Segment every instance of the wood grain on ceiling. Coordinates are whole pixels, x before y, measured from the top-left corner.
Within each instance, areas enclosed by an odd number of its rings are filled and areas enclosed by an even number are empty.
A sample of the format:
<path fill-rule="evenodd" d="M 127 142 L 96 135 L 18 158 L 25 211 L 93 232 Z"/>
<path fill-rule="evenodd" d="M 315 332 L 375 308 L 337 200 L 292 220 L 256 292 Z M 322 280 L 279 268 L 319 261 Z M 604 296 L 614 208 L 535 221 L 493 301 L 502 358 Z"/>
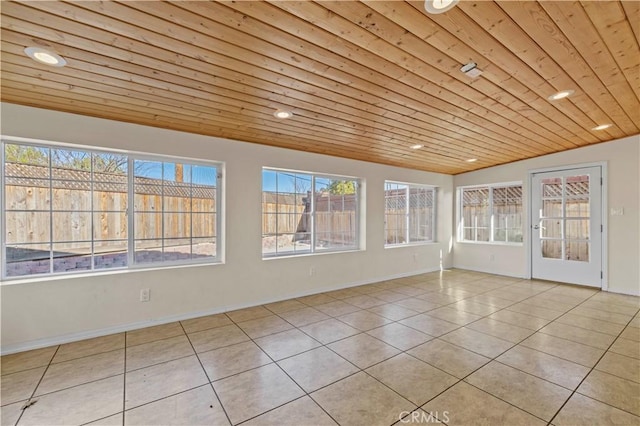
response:
<path fill-rule="evenodd" d="M 421 1 L 295 1 L 176 2 L 138 1 L 115 2 L 3 1 L 1 6 L 2 44 L 1 101 L 294 149 L 437 172 L 454 174 L 638 134 L 640 130 L 640 1 L 463 1 L 445 14 L 427 15 Z M 68 66 L 56 68 L 38 64 L 22 53 L 26 46 L 45 46 L 65 57 Z M 475 80 L 459 71 L 462 65 L 473 60 L 484 73 Z M 576 92 L 567 99 L 551 102 L 547 96 L 566 88 Z M 293 111 L 293 119 L 279 120 L 272 115 L 277 108 Z M 604 122 L 613 125 L 604 131 L 591 130 Z"/>

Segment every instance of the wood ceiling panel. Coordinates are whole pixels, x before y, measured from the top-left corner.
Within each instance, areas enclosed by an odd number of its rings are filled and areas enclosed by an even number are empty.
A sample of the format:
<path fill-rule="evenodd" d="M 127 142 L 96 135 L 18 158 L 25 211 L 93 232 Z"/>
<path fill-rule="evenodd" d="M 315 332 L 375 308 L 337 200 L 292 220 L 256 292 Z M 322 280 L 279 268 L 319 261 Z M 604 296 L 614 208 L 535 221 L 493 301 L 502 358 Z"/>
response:
<path fill-rule="evenodd" d="M 640 128 L 640 49 L 638 45 L 639 10 L 637 3 L 612 1 L 594 2 L 462 2 L 444 15 L 426 15 L 421 1 L 314 2 L 310 1 L 182 2 L 69 2 L 7 1 L 2 3 L 2 101 L 22 104 L 214 136 L 438 172 L 453 174 L 637 134 Z M 66 68 L 51 68 L 31 61 L 21 51 L 32 44 L 48 47 L 68 59 Z M 473 60 L 484 73 L 473 80 L 459 72 L 460 65 Z M 546 97 L 563 88 L 576 90 L 570 98 L 551 103 Z M 295 117 L 284 121 L 273 118 L 275 108 L 291 109 Z M 598 132 L 591 129 L 601 123 L 612 123 L 612 128 Z M 409 149 L 414 144 L 424 145 L 420 150 Z"/>

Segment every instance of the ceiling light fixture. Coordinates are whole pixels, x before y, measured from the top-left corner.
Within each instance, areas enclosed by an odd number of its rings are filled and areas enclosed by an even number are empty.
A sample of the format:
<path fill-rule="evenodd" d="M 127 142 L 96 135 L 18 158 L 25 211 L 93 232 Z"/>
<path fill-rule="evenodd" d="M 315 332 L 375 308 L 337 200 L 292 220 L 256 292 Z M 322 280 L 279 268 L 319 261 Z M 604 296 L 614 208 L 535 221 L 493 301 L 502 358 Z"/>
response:
<path fill-rule="evenodd" d="M 464 73 L 467 76 L 471 78 L 476 78 L 482 74 L 482 72 L 478 67 L 477 69 L 477 64 L 473 62 L 469 62 L 460 68 L 460 71 Z"/>
<path fill-rule="evenodd" d="M 477 158 L 473 158 L 465 160 L 466 162 L 471 163 L 476 162 L 477 160 Z"/>
<path fill-rule="evenodd" d="M 602 124 L 597 126 L 593 128 L 592 129 L 592 130 L 597 131 L 604 130 L 609 128 L 612 127 L 612 124 Z"/>
<path fill-rule="evenodd" d="M 292 112 L 279 109 L 274 112 L 274 116 L 279 119 L 287 119 L 292 117 L 293 115 L 293 113 Z"/>
<path fill-rule="evenodd" d="M 409 148 L 416 150 L 424 147 L 425 146 L 420 144 L 416 144 L 414 145 L 413 145 Z"/>
<path fill-rule="evenodd" d="M 443 13 L 453 8 L 459 0 L 425 0 L 424 6 L 426 11 L 431 14 L 438 14 Z"/>
<path fill-rule="evenodd" d="M 574 90 L 565 90 L 558 92 L 548 97 L 548 100 L 553 101 L 563 99 L 574 94 Z"/>
<path fill-rule="evenodd" d="M 24 49 L 25 54 L 34 60 L 38 62 L 46 65 L 58 67 L 62 67 L 67 64 L 66 60 L 59 55 L 46 49 L 39 47 L 28 47 Z"/>

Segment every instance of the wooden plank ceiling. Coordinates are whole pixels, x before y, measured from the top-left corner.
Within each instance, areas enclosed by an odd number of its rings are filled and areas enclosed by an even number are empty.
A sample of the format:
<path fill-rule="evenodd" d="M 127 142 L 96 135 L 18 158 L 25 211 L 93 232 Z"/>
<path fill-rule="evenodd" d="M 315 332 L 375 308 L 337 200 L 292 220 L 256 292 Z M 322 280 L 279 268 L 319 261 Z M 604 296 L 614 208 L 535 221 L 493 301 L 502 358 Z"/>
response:
<path fill-rule="evenodd" d="M 454 174 L 633 135 L 640 133 L 640 1 L 463 1 L 442 15 L 427 15 L 421 1 L 293 1 L 175 2 L 139 1 L 113 2 L 3 1 L 1 5 L 2 43 L 1 101 L 105 118 L 424 170 Z M 69 64 L 58 69 L 38 64 L 22 53 L 26 46 L 44 46 L 62 55 Z M 474 80 L 460 72 L 460 66 L 473 60 L 484 73 Z M 571 97 L 551 103 L 548 95 L 567 89 L 576 91 Z M 276 107 L 294 112 L 293 119 L 279 120 L 272 115 Z M 613 126 L 600 132 L 591 129 L 606 122 Z"/>

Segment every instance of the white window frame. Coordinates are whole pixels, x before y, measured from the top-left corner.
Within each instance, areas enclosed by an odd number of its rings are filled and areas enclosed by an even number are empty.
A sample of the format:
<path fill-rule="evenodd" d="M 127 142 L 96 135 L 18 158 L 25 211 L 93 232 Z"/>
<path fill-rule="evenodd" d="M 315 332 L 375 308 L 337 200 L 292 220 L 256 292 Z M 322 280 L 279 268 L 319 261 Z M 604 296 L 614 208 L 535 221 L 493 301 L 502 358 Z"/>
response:
<path fill-rule="evenodd" d="M 316 179 L 345 180 L 356 181 L 356 192 L 355 215 L 356 220 L 355 229 L 355 243 L 353 247 L 326 249 L 316 249 L 316 219 L 315 197 L 311 196 L 311 211 L 310 218 L 311 222 L 310 241 L 310 250 L 298 252 L 292 251 L 266 253 L 261 249 L 263 260 L 291 257 L 307 256 L 334 253 L 358 251 L 361 250 L 360 228 L 361 224 L 360 212 L 361 208 L 360 204 L 362 199 L 361 192 L 362 186 L 362 179 L 358 177 L 311 172 L 289 169 L 284 169 L 264 166 L 261 170 L 261 174 L 267 171 L 278 173 L 304 174 L 311 177 L 311 193 L 315 195 L 315 185 Z M 264 182 L 261 177 L 261 198 L 264 191 Z M 261 228 L 261 241 L 264 236 Z M 261 216 L 265 212 L 261 209 Z"/>
<path fill-rule="evenodd" d="M 384 199 L 385 206 L 384 211 L 384 226 L 385 240 L 384 247 L 387 248 L 399 247 L 415 245 L 425 245 L 437 243 L 437 211 L 438 203 L 437 199 L 438 191 L 438 187 L 432 185 L 411 183 L 389 180 L 385 180 L 384 185 L 385 194 Z M 403 185 L 406 186 L 406 210 L 405 214 L 406 226 L 405 242 L 401 243 L 386 243 L 386 223 L 387 209 L 386 188 L 387 184 Z M 410 241 L 410 235 L 411 231 L 409 226 L 410 220 L 410 193 L 411 189 L 416 189 L 429 190 L 433 192 L 433 198 L 432 215 L 431 219 L 432 223 L 432 232 L 431 239 L 422 241 Z"/>
<path fill-rule="evenodd" d="M 77 275 L 98 275 L 114 271 L 154 269 L 190 265 L 203 265 L 223 263 L 223 249 L 222 220 L 223 177 L 224 163 L 221 162 L 138 152 L 58 142 L 47 141 L 0 135 L 0 187 L 3 191 L 0 201 L 0 280 L 4 281 L 35 280 Z M 60 272 L 51 272 L 53 268 L 52 262 L 49 273 L 43 273 L 14 276 L 7 276 L 6 253 L 7 246 L 5 229 L 6 215 L 6 198 L 4 194 L 5 182 L 5 144 L 14 144 L 55 149 L 75 150 L 97 154 L 115 154 L 127 156 L 127 266 L 101 269 L 95 269 L 93 260 L 90 269 Z M 211 167 L 216 167 L 216 195 L 215 202 L 216 252 L 215 256 L 198 259 L 191 259 L 142 263 L 136 263 L 134 259 L 135 249 L 135 218 L 133 210 L 135 194 L 133 164 L 135 160 L 152 161 L 159 161 Z M 92 233 L 92 247 L 95 240 Z M 91 256 L 95 255 L 92 249 Z M 49 244 L 53 243 L 50 238 Z M 92 208 L 92 217 L 94 212 Z"/>
<path fill-rule="evenodd" d="M 495 223 L 493 211 L 493 191 L 496 189 L 521 186 L 522 190 L 522 197 L 521 201 L 522 209 L 522 222 L 525 218 L 524 207 L 525 209 L 524 188 L 522 181 L 515 181 L 511 182 L 506 182 L 487 184 L 461 186 L 457 187 L 456 220 L 458 231 L 456 237 L 457 243 L 472 244 L 499 245 L 522 246 L 524 241 L 515 242 L 503 241 L 494 241 Z M 465 228 L 463 210 L 463 191 L 466 189 L 489 189 L 489 198 L 488 207 L 490 219 L 489 226 L 489 241 L 468 240 L 464 238 L 464 232 Z M 524 239 L 524 221 L 523 223 L 523 241 Z"/>

